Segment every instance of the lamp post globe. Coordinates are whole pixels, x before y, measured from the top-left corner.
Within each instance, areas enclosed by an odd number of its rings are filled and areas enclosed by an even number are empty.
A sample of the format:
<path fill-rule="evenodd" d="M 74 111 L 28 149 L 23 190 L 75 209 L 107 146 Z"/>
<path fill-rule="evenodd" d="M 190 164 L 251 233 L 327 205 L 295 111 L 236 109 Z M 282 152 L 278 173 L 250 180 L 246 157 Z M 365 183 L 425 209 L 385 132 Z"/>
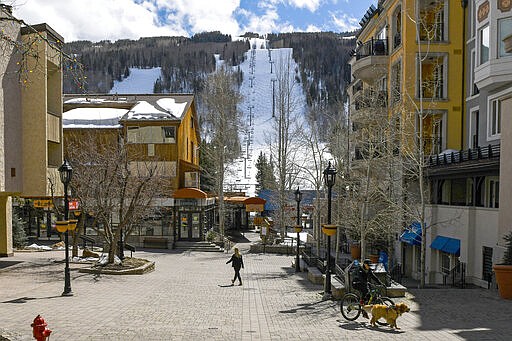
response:
<path fill-rule="evenodd" d="M 300 248 L 300 228 L 301 224 L 300 219 L 300 203 L 302 199 L 302 194 L 298 186 L 297 189 L 294 193 L 295 195 L 295 199 L 297 203 L 297 223 L 296 227 L 297 237 L 297 248 L 296 253 L 295 268 L 295 272 L 300 272 L 300 254 L 299 256 Z"/>
<path fill-rule="evenodd" d="M 335 183 L 337 171 L 331 164 L 330 160 L 327 167 L 323 172 L 324 178 L 324 184 L 328 189 L 328 205 L 327 224 L 331 226 L 331 208 L 332 188 Z M 324 297 L 332 297 L 331 284 L 331 267 L 332 269 L 331 260 L 331 235 L 327 233 L 327 268 L 325 272 L 326 276 L 324 292 Z"/>
<path fill-rule="evenodd" d="M 71 181 L 73 170 L 69 162 L 65 159 L 63 164 L 58 168 L 60 175 L 60 179 L 64 186 L 64 220 L 68 222 L 69 210 L 68 186 Z M 73 296 L 71 288 L 71 284 L 69 264 L 69 233 L 67 228 L 65 234 L 65 277 L 64 290 L 61 296 Z"/>

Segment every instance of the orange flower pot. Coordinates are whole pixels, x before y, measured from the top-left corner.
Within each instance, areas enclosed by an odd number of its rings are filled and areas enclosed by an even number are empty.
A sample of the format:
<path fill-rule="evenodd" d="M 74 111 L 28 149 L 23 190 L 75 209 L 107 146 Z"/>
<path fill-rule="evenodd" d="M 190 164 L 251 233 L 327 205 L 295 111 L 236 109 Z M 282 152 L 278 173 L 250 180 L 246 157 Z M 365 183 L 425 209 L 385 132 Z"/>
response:
<path fill-rule="evenodd" d="M 68 221 L 56 221 L 56 230 L 61 233 L 66 232 L 68 228 Z"/>
<path fill-rule="evenodd" d="M 512 265 L 494 264 L 493 268 L 494 273 L 495 271 L 496 281 L 498 285 L 498 290 L 501 297 L 505 299 L 512 299 Z"/>

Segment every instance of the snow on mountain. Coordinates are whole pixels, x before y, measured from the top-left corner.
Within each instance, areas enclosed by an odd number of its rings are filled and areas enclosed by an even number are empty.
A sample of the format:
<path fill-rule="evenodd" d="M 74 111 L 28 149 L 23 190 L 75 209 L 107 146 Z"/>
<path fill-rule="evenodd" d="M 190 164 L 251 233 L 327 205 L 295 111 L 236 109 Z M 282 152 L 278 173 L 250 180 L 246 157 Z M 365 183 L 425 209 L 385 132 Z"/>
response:
<path fill-rule="evenodd" d="M 242 139 L 242 155 L 228 170 L 226 177 L 225 189 L 229 191 L 242 191 L 251 196 L 255 195 L 256 175 L 256 161 L 261 151 L 267 155 L 267 159 L 270 160 L 270 154 L 268 137 L 273 130 L 273 124 L 277 121 L 273 114 L 273 92 L 277 96 L 276 68 L 283 64 L 290 63 L 290 82 L 295 82 L 295 76 L 294 72 L 298 67 L 292 57 L 293 48 L 268 49 L 266 40 L 254 38 L 250 42 L 251 48 L 247 53 L 247 58 L 240 66 L 244 76 L 240 91 L 244 98 L 239 108 L 244 114 L 244 120 L 249 129 Z M 300 84 L 296 84 L 293 88 L 292 96 L 303 101 L 304 97 Z M 274 114 L 277 118 L 277 109 Z M 275 83 L 273 87 L 273 79 Z"/>
<path fill-rule="evenodd" d="M 145 69 L 133 68 L 129 68 L 130 72 L 129 76 L 121 81 L 114 81 L 114 85 L 109 94 L 149 94 L 153 93 L 154 84 L 157 79 L 161 76 L 161 67 L 156 67 L 154 68 Z"/>

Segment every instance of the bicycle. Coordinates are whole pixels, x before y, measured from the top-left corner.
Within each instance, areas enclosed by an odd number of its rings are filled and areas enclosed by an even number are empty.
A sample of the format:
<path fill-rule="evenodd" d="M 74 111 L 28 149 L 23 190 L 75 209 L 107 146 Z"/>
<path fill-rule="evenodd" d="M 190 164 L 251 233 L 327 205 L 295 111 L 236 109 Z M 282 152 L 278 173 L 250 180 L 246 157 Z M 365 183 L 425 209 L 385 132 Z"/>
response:
<path fill-rule="evenodd" d="M 346 293 L 343 297 L 340 303 L 340 309 L 343 316 L 346 320 L 353 321 L 359 317 L 363 310 L 363 305 L 379 304 L 383 304 L 389 306 L 395 305 L 391 299 L 387 297 L 382 295 L 379 289 L 384 286 L 377 286 L 370 284 L 369 298 L 366 303 L 361 296 L 354 293 Z M 385 325 L 388 323 L 384 321 L 377 320 L 376 322 L 381 325 Z"/>

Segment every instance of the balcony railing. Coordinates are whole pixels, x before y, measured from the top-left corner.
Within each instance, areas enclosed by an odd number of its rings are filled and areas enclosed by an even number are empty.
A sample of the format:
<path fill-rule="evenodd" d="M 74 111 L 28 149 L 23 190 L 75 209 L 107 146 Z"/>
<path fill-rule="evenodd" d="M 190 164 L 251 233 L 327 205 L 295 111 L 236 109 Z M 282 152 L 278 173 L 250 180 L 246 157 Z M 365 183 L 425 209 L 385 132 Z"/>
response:
<path fill-rule="evenodd" d="M 446 165 L 456 164 L 469 161 L 477 160 L 498 158 L 499 160 L 500 154 L 500 143 L 495 145 L 490 145 L 483 147 L 479 147 L 462 151 L 458 151 L 449 153 L 444 153 L 432 156 L 429 157 L 427 165 L 428 167 L 432 167 Z"/>
<path fill-rule="evenodd" d="M 375 56 L 382 55 L 380 56 L 388 55 L 388 44 L 387 39 L 373 39 L 361 45 L 356 49 L 355 54 L 356 60 L 358 60 L 370 56 Z"/>

